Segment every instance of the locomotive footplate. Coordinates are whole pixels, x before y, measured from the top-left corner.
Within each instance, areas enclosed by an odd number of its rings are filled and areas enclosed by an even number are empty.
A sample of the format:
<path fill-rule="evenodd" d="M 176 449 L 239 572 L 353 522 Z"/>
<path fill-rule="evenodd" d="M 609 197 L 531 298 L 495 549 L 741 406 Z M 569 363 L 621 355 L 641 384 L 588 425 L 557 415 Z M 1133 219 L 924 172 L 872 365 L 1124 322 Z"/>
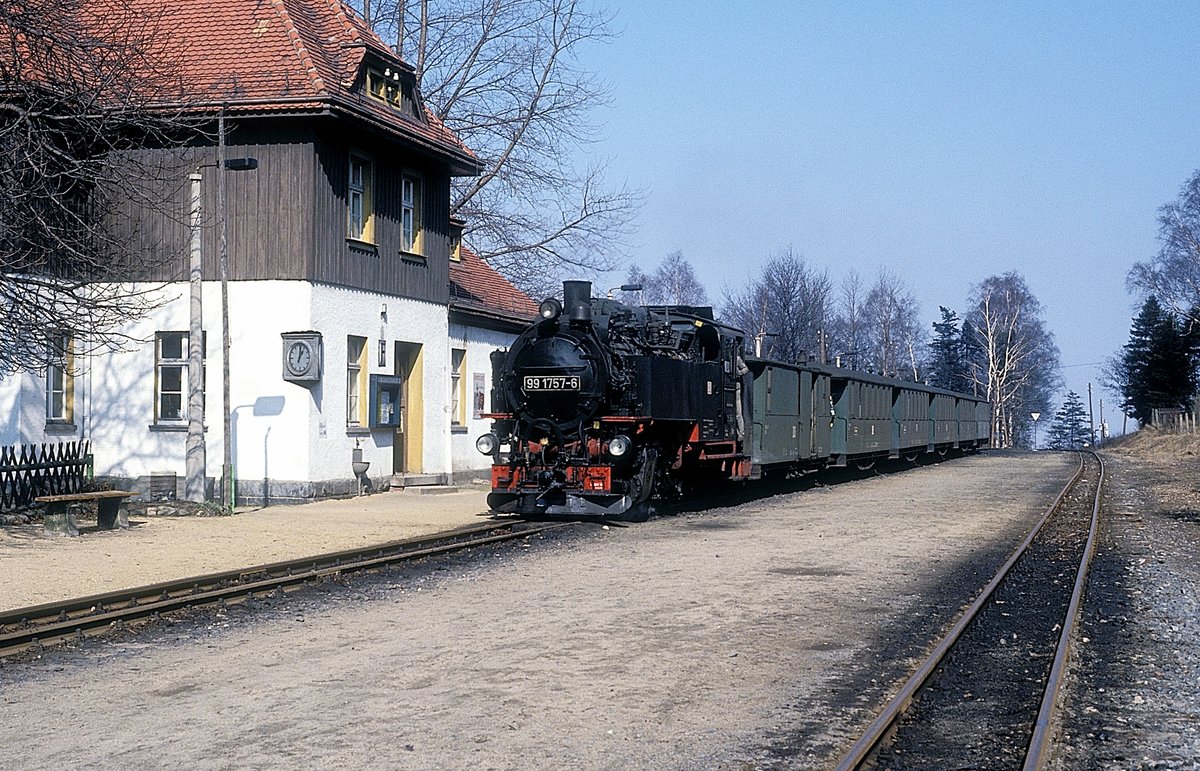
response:
<path fill-rule="evenodd" d="M 488 497 L 488 505 L 493 511 L 526 515 L 582 516 L 607 517 L 622 514 L 632 506 L 631 496 L 612 491 L 612 467 L 607 465 L 573 465 L 562 468 L 536 466 L 527 468 L 495 465 L 492 474 L 492 491 Z"/>
<path fill-rule="evenodd" d="M 581 495 L 552 490 L 516 493 L 494 492 L 487 497 L 488 507 L 495 512 L 528 516 L 601 517 L 615 517 L 627 512 L 633 503 L 628 495 Z"/>

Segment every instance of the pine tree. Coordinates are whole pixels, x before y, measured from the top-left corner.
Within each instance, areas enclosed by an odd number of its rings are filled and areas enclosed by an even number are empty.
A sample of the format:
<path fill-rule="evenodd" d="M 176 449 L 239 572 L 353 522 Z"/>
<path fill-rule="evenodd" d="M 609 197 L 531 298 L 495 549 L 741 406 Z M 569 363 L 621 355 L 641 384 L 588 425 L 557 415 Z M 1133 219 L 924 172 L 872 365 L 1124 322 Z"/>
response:
<path fill-rule="evenodd" d="M 1078 449 L 1087 443 L 1089 434 L 1088 414 L 1079 395 L 1073 391 L 1069 391 L 1063 405 L 1055 415 L 1049 429 L 1048 446 L 1053 449 Z"/>
<path fill-rule="evenodd" d="M 1121 405 L 1125 412 L 1143 424 L 1149 423 L 1156 408 L 1188 408 L 1195 397 L 1200 380 L 1200 333 L 1195 326 L 1163 308 L 1155 296 L 1150 296 L 1132 323 L 1129 342 L 1124 346 L 1119 365 L 1123 400 Z"/>
<path fill-rule="evenodd" d="M 929 344 L 930 357 L 926 365 L 929 385 L 950 390 L 962 390 L 967 379 L 962 337 L 960 332 L 958 316 L 954 311 L 943 306 L 939 306 L 942 321 L 933 323 L 934 334 Z"/>

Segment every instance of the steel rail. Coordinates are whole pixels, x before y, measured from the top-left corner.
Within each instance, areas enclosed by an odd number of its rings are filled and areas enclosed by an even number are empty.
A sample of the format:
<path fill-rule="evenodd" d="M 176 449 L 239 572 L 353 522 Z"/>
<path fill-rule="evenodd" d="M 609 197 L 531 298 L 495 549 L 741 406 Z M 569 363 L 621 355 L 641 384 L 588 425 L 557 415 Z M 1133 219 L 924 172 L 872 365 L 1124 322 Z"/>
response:
<path fill-rule="evenodd" d="M 435 535 L 401 540 L 379 545 L 222 572 L 16 610 L 0 616 L 0 621 L 20 628 L 0 634 L 0 657 L 25 649 L 120 626 L 125 623 L 193 606 L 223 603 L 266 594 L 304 583 L 420 558 L 447 554 L 470 548 L 513 540 L 563 526 L 570 523 L 549 523 L 514 531 L 513 525 L 524 524 L 523 519 L 462 528 Z M 54 619 L 31 624 L 30 619 Z M 509 531 L 491 535 L 483 534 L 504 529 Z M 71 615 L 86 610 L 84 615 Z"/>
<path fill-rule="evenodd" d="M 1027 536 L 945 636 L 869 725 L 861 737 L 851 746 L 836 767 L 837 771 L 850 771 L 857 768 L 887 735 L 896 721 L 911 703 L 912 699 L 936 669 L 966 629 L 986 604 L 1013 566 L 1017 563 L 1077 482 L 1082 478 L 1085 468 L 1083 454 L 1079 455 L 1079 467 Z"/>
<path fill-rule="evenodd" d="M 197 576 L 21 608 L 0 613 L 0 630 L 10 626 L 24 626 L 45 619 L 65 620 L 75 615 L 92 612 L 114 604 L 161 598 L 169 594 L 194 592 L 197 586 L 243 581 L 249 576 L 274 573 L 311 566 L 361 559 L 364 554 L 374 552 L 384 554 L 484 532 L 513 526 L 524 521 L 515 519 L 510 521 L 491 521 L 477 525 L 470 525 L 435 534 L 395 540 L 371 546 L 326 553 Z"/>
<path fill-rule="evenodd" d="M 1098 453 L 1092 452 L 1100 466 L 1100 477 L 1097 485 L 1088 538 L 1085 546 L 1066 617 L 1063 623 L 1055 656 L 1023 766 L 1024 771 L 1035 771 L 1044 767 L 1051 744 L 1051 724 L 1055 714 L 1063 678 L 1069 658 L 1091 561 L 1094 555 L 1099 526 L 1099 518 L 1106 470 L 1104 462 Z"/>

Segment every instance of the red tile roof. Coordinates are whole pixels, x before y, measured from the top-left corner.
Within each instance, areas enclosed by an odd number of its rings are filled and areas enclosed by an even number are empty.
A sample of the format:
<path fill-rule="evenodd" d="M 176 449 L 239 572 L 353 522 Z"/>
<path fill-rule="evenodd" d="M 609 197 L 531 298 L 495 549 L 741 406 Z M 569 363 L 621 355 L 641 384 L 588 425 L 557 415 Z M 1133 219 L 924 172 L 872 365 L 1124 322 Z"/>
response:
<path fill-rule="evenodd" d="M 457 309 L 482 311 L 520 321 L 530 321 L 538 315 L 538 306 L 530 297 L 514 286 L 464 244 L 461 248 L 461 261 L 451 261 L 450 266 L 450 306 Z"/>
<path fill-rule="evenodd" d="M 148 15 L 162 14 L 161 28 L 171 32 L 170 54 L 184 81 L 185 99 L 202 107 L 226 106 L 231 113 L 314 112 L 331 111 L 353 115 L 454 157 L 461 173 L 469 168 L 477 174 L 478 160 L 442 122 L 426 111 L 427 121 L 421 122 L 369 97 L 363 85 L 363 62 L 370 56 L 382 65 L 412 71 L 366 24 L 362 18 L 338 0 L 176 0 L 164 5 L 158 0 L 128 0 L 130 8 L 142 7 Z M 97 5 L 114 0 L 90 0 Z"/>

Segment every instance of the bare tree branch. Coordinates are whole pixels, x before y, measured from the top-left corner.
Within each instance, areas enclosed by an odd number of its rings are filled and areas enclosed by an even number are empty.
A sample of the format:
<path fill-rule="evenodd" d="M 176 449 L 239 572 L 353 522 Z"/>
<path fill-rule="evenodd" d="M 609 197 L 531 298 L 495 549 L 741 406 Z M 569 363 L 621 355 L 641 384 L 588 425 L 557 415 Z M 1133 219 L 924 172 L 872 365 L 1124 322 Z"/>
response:
<path fill-rule="evenodd" d="M 138 229 L 145 212 L 162 212 L 177 221 L 181 213 L 172 210 L 174 199 L 157 180 L 183 177 L 162 154 L 141 152 L 142 148 L 171 146 L 196 133 L 195 120 L 186 116 L 179 74 L 160 63 L 179 60 L 171 54 L 179 43 L 162 13 L 149 15 L 117 5 L 37 0 L 0 8 L 0 375 L 20 369 L 40 370 L 55 357 L 55 338 L 67 331 L 75 337 L 75 352 L 124 344 L 120 326 L 141 316 L 167 299 L 153 287 L 127 283 L 176 258 Z"/>
<path fill-rule="evenodd" d="M 586 47 L 609 39 L 610 16 L 577 0 L 439 0 L 410 3 L 403 0 L 385 0 L 371 4 L 374 24 L 397 29 L 398 49 L 416 63 L 422 95 L 431 110 L 477 154 L 485 166 L 481 176 L 454 181 L 451 212 L 467 221 L 467 236 L 477 251 L 521 288 L 537 294 L 553 286 L 566 274 L 589 274 L 612 269 L 623 255 L 631 222 L 642 201 L 642 193 L 623 186 L 609 187 L 603 181 L 603 166 L 580 166 L 578 151 L 595 141 L 594 110 L 608 104 L 608 89 L 579 63 L 578 54 Z"/>

